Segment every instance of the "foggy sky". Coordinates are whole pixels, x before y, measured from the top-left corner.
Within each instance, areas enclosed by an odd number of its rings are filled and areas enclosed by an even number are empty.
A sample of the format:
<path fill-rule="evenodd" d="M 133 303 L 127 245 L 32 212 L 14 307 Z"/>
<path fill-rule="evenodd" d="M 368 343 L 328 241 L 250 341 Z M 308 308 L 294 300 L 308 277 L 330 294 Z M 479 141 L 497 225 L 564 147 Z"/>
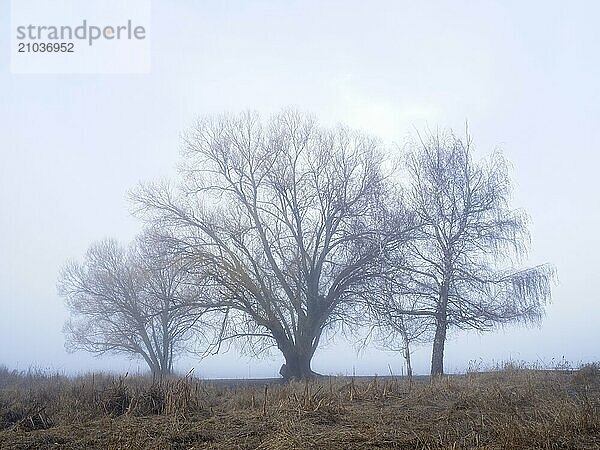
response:
<path fill-rule="evenodd" d="M 512 164 L 513 206 L 527 210 L 531 218 L 532 251 L 528 264 L 554 263 L 559 281 L 541 328 L 507 328 L 490 334 L 454 333 L 445 350 L 447 371 L 464 371 L 471 360 L 486 365 L 509 358 L 547 364 L 564 358 L 572 362 L 600 360 L 600 300 L 597 288 L 600 208 L 598 183 L 600 103 L 599 8 L 598 2 L 507 2 L 221 1 L 152 2 L 152 70 L 148 75 L 11 75 L 8 61 L 10 2 L 0 2 L 0 173 L 0 363 L 12 368 L 48 368 L 69 373 L 90 370 L 145 370 L 144 363 L 109 356 L 97 359 L 84 353 L 66 354 L 61 329 L 67 314 L 55 290 L 58 271 L 67 258 L 81 258 L 91 242 L 110 236 L 126 243 L 142 226 L 130 216 L 126 193 L 140 182 L 175 176 L 179 156 L 180 134 L 200 114 L 253 108 L 267 115 L 289 105 L 315 114 L 323 124 L 344 123 L 381 137 L 390 145 L 427 126 L 462 130 L 467 119 L 480 155 L 500 147 Z M 403 364 L 400 355 L 371 349 L 358 353 L 340 339 L 316 352 L 313 369 L 328 373 L 389 373 L 388 363 L 397 374 Z M 276 353 L 262 361 L 231 353 L 201 361 L 187 358 L 177 364 L 179 371 L 195 367 L 196 374 L 209 377 L 276 376 L 283 359 Z M 427 373 L 430 351 L 427 345 L 414 354 L 416 373 Z"/>

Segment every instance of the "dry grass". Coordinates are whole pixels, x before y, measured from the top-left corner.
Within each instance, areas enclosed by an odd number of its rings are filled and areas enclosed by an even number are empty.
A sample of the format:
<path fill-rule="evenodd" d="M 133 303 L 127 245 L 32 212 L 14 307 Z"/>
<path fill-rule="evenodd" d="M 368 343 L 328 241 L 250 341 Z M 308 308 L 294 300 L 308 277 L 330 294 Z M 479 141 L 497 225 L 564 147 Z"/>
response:
<path fill-rule="evenodd" d="M 18 373 L 0 370 L 0 448 L 139 449 L 366 449 L 371 448 L 432 449 L 484 448 L 488 449 L 531 448 L 551 449 L 568 448 L 600 448 L 600 365 L 588 365 L 577 371 L 545 371 L 509 368 L 497 371 L 410 382 L 405 379 L 380 379 L 325 378 L 306 383 L 299 382 L 286 384 L 270 381 L 267 388 L 260 382 L 231 383 L 204 381 L 189 377 L 155 380 L 145 377 L 120 377 L 93 375 L 72 379 L 40 373 Z"/>

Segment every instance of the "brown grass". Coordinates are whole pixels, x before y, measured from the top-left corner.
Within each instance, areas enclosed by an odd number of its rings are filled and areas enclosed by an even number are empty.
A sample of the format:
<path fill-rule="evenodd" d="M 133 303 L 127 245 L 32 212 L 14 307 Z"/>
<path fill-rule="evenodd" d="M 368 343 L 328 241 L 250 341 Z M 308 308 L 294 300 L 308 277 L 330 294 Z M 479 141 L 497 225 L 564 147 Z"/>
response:
<path fill-rule="evenodd" d="M 546 371 L 509 368 L 498 371 L 415 381 L 391 378 L 322 378 L 309 383 L 299 382 L 284 384 L 271 379 L 267 386 L 259 382 L 211 382 L 189 377 L 154 380 L 148 377 L 90 375 L 73 379 L 36 373 L 16 373 L 0 368 L 0 448 L 30 449 L 49 448 L 80 449 L 354 449 L 456 449 L 463 448 L 508 449 L 534 448 L 545 449 L 600 449 L 600 365 L 588 365 L 577 371 Z"/>

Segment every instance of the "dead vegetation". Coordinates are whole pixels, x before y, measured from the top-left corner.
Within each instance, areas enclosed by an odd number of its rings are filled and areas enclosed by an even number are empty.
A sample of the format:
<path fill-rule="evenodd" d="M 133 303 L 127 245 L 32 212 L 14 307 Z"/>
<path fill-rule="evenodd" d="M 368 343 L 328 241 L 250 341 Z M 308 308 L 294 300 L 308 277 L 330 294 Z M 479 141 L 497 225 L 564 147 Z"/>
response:
<path fill-rule="evenodd" d="M 191 376 L 172 378 L 90 375 L 72 379 L 62 376 L 0 370 L 0 448 L 30 449 L 47 448 L 82 449 L 152 448 L 161 449 L 332 449 L 397 448 L 401 449 L 514 448 L 600 448 L 600 365 L 591 364 L 574 371 L 545 371 L 511 368 L 490 372 L 412 381 L 402 378 L 324 378 L 309 382 L 238 382 L 204 381 Z"/>

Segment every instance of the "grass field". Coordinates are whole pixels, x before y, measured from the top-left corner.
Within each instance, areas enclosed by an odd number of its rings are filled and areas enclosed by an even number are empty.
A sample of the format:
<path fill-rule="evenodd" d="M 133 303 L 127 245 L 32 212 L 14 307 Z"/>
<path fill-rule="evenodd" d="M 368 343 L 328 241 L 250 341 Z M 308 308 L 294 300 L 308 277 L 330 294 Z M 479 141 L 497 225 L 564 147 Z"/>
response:
<path fill-rule="evenodd" d="M 456 449 L 460 448 L 505 449 L 535 448 L 546 449 L 600 449 L 600 365 L 588 365 L 574 371 L 546 371 L 510 368 L 482 373 L 472 373 L 433 380 L 421 379 L 412 381 L 402 378 L 322 378 L 309 382 L 282 383 L 275 380 L 256 382 L 205 381 L 190 377 L 162 379 L 143 377 L 92 375 L 75 378 L 39 373 L 19 373 L 0 368 L 0 449 L 62 448 L 67 449 L 389 449 Z"/>

